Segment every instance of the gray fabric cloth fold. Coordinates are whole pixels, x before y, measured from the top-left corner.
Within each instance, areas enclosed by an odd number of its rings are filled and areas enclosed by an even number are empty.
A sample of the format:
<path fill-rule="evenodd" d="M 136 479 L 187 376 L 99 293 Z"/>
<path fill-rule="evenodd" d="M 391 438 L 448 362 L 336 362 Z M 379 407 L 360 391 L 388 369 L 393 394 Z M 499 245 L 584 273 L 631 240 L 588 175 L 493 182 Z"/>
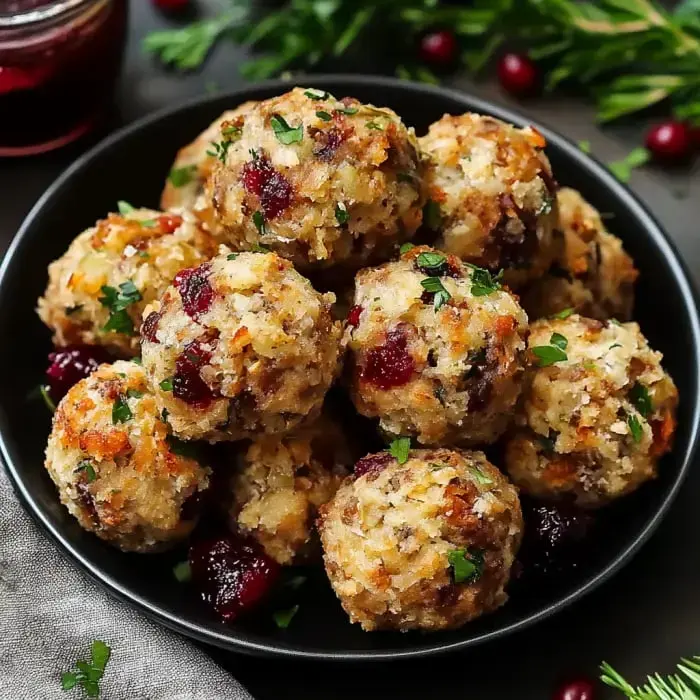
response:
<path fill-rule="evenodd" d="M 102 700 L 252 700 L 242 686 L 201 651 L 183 638 L 159 626 L 118 600 L 112 598 L 64 557 L 40 530 L 18 502 L 4 469 L 0 465 L 0 700 L 76 700 L 85 696 L 81 689 L 62 690 L 60 680 L 62 672 L 73 670 L 77 660 L 89 660 L 91 641 L 99 639 L 111 646 L 112 655 L 100 684 Z"/>

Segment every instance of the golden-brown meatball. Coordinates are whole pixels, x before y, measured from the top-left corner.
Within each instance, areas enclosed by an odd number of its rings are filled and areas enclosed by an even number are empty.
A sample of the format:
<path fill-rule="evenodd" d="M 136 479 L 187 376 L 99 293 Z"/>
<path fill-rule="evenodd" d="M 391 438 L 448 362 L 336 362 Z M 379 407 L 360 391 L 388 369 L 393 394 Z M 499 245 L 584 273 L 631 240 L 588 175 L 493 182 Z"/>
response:
<path fill-rule="evenodd" d="M 210 470 L 195 459 L 186 456 L 181 444 L 170 435 L 168 425 L 162 419 L 142 368 L 133 362 L 118 361 L 111 365 L 103 365 L 90 376 L 72 387 L 60 403 L 55 414 L 46 452 L 45 466 L 58 489 L 61 501 L 83 528 L 125 551 L 149 552 L 164 549 L 177 543 L 189 535 L 196 523 L 196 510 L 193 506 L 199 494 L 207 488 Z"/>
<path fill-rule="evenodd" d="M 398 261 L 362 271 L 356 277 L 355 305 L 349 315 L 349 348 L 353 364 L 351 391 L 356 408 L 362 415 L 379 418 L 381 429 L 393 435 L 413 435 L 421 444 L 476 444 L 494 442 L 506 428 L 521 390 L 527 318 L 514 296 L 486 271 L 466 265 L 454 256 L 446 255 L 425 247 L 414 247 L 404 253 Z"/>
<path fill-rule="evenodd" d="M 112 214 L 78 236 L 64 255 L 49 266 L 49 282 L 43 297 L 38 300 L 38 313 L 41 319 L 53 332 L 53 342 L 60 346 L 79 343 L 103 345 L 125 356 L 133 356 L 139 353 L 138 331 L 142 313 L 147 304 L 159 297 L 180 270 L 203 262 L 216 253 L 217 244 L 197 223 L 193 216 L 186 212 L 168 214 L 146 209 L 132 209 L 122 202 L 123 215 Z"/>
<path fill-rule="evenodd" d="M 320 295 L 287 261 L 272 253 L 222 253 L 203 265 L 180 272 L 160 300 L 146 309 L 142 331 L 143 364 L 153 383 L 160 409 L 166 409 L 175 434 L 186 439 L 229 440 L 286 432 L 319 413 L 325 395 L 338 371 L 342 325 L 331 320 L 330 309 L 334 295 Z"/>
<path fill-rule="evenodd" d="M 574 315 L 566 319 L 542 320 L 532 324 L 529 345 L 533 366 L 519 421 L 520 427 L 506 445 L 506 468 L 517 486 L 524 492 L 540 498 L 574 500 L 583 507 L 598 507 L 632 491 L 644 482 L 655 477 L 658 459 L 670 449 L 675 427 L 675 413 L 678 397 L 674 382 L 661 366 L 661 354 L 650 349 L 636 323 L 603 322 Z"/>
<path fill-rule="evenodd" d="M 320 267 L 341 263 L 356 268 L 369 259 L 386 258 L 396 242 L 409 239 L 421 223 L 423 202 L 421 164 L 413 131 L 406 128 L 394 111 L 369 106 L 349 98 L 338 100 L 327 93 L 296 88 L 286 94 L 262 102 L 234 120 L 223 123 L 218 149 L 220 156 L 204 191 L 206 204 L 213 209 L 213 225 L 219 232 L 223 241 L 235 249 L 250 250 L 263 243 L 301 268 Z"/>
<path fill-rule="evenodd" d="M 203 191 L 205 181 L 210 174 L 216 161 L 212 143 L 218 142 L 220 138 L 220 126 L 222 122 L 234 122 L 239 116 L 243 115 L 257 103 L 253 101 L 248 101 L 233 110 L 226 111 L 189 144 L 180 149 L 173 164 L 161 196 L 160 206 L 164 210 L 169 210 L 175 208 L 193 209 Z"/>
<path fill-rule="evenodd" d="M 402 465 L 386 452 L 367 456 L 356 465 L 356 477 L 347 480 L 328 504 L 322 507 L 318 525 L 324 552 L 325 567 L 332 586 L 351 621 L 360 624 L 364 630 L 390 629 L 431 631 L 458 627 L 501 606 L 507 599 L 505 588 L 520 543 L 523 523 L 517 491 L 480 452 L 437 450 L 412 450 Z"/>
<path fill-rule="evenodd" d="M 626 253 L 620 240 L 606 231 L 599 212 L 575 190 L 563 187 L 558 194 L 560 221 L 565 235 L 565 245 L 562 255 L 546 275 L 533 282 L 523 295 L 522 304 L 532 319 L 541 318 L 570 308 L 583 315 L 602 320 L 612 317 L 625 321 L 631 317 L 634 300 L 634 284 L 638 273 L 630 256 Z"/>
<path fill-rule="evenodd" d="M 263 546 L 267 554 L 283 565 L 290 564 L 313 554 L 314 521 L 319 507 L 329 501 L 337 490 L 342 480 L 350 471 L 354 462 L 345 436 L 338 423 L 324 415 L 311 425 L 284 436 L 259 436 L 238 457 L 235 473 L 231 480 L 232 502 L 229 510 L 233 528 L 251 536 Z"/>
<path fill-rule="evenodd" d="M 469 113 L 459 116 L 446 115 L 430 126 L 428 133 L 418 141 L 427 158 L 426 179 L 430 201 L 425 215 L 429 227 L 441 233 L 437 247 L 493 272 L 504 269 L 506 282 L 515 288 L 545 273 L 561 249 L 561 236 L 556 229 L 558 220 L 555 183 L 548 158 L 544 152 L 545 138 L 531 126 L 521 130 L 492 117 Z"/>

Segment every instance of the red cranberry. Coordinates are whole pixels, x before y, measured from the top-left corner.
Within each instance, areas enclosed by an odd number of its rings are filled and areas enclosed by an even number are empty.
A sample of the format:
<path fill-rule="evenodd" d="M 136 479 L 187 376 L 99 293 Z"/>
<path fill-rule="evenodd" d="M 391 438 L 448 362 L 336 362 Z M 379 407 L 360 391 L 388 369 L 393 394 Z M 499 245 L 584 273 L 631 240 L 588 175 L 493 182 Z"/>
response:
<path fill-rule="evenodd" d="M 362 306 L 358 305 L 354 305 L 350 310 L 348 314 L 347 321 L 348 325 L 355 327 L 359 324 L 361 314 L 363 310 Z"/>
<path fill-rule="evenodd" d="M 498 66 L 498 74 L 499 80 L 503 88 L 511 94 L 518 96 L 530 94 L 537 88 L 539 81 L 539 72 L 535 63 L 525 55 L 514 53 L 506 53 L 500 60 Z"/>
<path fill-rule="evenodd" d="M 52 68 L 48 64 L 44 65 L 20 67 L 14 66 L 0 66 L 0 95 L 6 93 L 21 90 L 29 90 L 37 88 L 40 85 L 50 76 Z"/>
<path fill-rule="evenodd" d="M 313 153 L 317 157 L 325 161 L 330 161 L 352 130 L 348 129 L 342 130 L 336 127 L 330 129 L 317 132 L 314 136 L 316 142 Z"/>
<path fill-rule="evenodd" d="M 204 407 L 210 403 L 217 395 L 203 380 L 200 373 L 200 368 L 211 360 L 211 351 L 202 347 L 202 341 L 194 340 L 186 345 L 182 354 L 177 357 L 175 374 L 172 381 L 173 389 L 173 396 L 189 404 Z"/>
<path fill-rule="evenodd" d="M 72 386 L 88 376 L 98 368 L 100 364 L 112 361 L 109 354 L 102 346 L 79 345 L 74 345 L 58 349 L 48 355 L 50 364 L 46 372 L 50 394 L 53 400 L 57 402 L 65 395 Z"/>
<path fill-rule="evenodd" d="M 415 365 L 412 357 L 408 351 L 406 334 L 400 326 L 387 333 L 384 344 L 370 349 L 367 353 L 366 361 L 360 375 L 362 380 L 374 385 L 381 389 L 386 390 L 403 385 L 409 382 L 415 370 Z"/>
<path fill-rule="evenodd" d="M 209 309 L 213 300 L 214 292 L 208 280 L 211 266 L 208 262 L 197 267 L 184 269 L 177 274 L 174 279 L 174 284 L 180 293 L 184 311 L 192 318 L 197 320 L 201 314 L 206 313 Z"/>
<path fill-rule="evenodd" d="M 159 343 L 156 335 L 161 317 L 160 313 L 153 311 L 145 319 L 141 327 L 140 334 L 149 341 L 153 343 Z"/>
<path fill-rule="evenodd" d="M 189 550 L 189 559 L 194 584 L 199 590 L 203 600 L 214 609 L 224 622 L 231 622 L 258 604 L 268 593 L 275 583 L 280 573 L 280 566 L 261 551 L 259 547 L 253 543 L 230 536 L 195 543 Z"/>
<path fill-rule="evenodd" d="M 184 8 L 189 5 L 189 0 L 152 0 L 155 6 L 161 9 L 169 12 L 174 11 L 180 10 Z"/>
<path fill-rule="evenodd" d="M 284 176 L 274 168 L 268 158 L 263 155 L 255 155 L 252 160 L 244 165 L 242 173 L 243 184 L 246 191 L 258 197 L 266 220 L 273 219 L 284 211 L 291 205 L 293 193 L 292 186 Z"/>
<path fill-rule="evenodd" d="M 354 467 L 354 475 L 359 478 L 361 476 L 368 473 L 376 474 L 383 470 L 388 464 L 394 461 L 394 458 L 387 452 L 379 452 L 381 453 L 371 454 L 366 456 L 357 461 Z"/>
<path fill-rule="evenodd" d="M 447 30 L 425 33 L 420 42 L 419 52 L 421 59 L 426 63 L 438 67 L 447 67 L 453 64 L 455 61 L 458 49 L 457 41 L 453 32 Z"/>
<path fill-rule="evenodd" d="M 649 130 L 646 137 L 646 146 L 655 158 L 668 162 L 675 161 L 683 161 L 689 157 L 693 148 L 693 139 L 691 128 L 683 122 L 670 120 L 656 125 Z"/>
<path fill-rule="evenodd" d="M 563 684 L 557 689 L 552 697 L 552 700 L 594 700 L 595 696 L 595 687 L 592 681 L 586 678 L 577 678 L 569 681 Z"/>
<path fill-rule="evenodd" d="M 178 215 L 170 215 L 166 214 L 158 217 L 158 222 L 160 229 L 163 233 L 170 234 L 174 233 L 183 223 L 182 217 Z"/>

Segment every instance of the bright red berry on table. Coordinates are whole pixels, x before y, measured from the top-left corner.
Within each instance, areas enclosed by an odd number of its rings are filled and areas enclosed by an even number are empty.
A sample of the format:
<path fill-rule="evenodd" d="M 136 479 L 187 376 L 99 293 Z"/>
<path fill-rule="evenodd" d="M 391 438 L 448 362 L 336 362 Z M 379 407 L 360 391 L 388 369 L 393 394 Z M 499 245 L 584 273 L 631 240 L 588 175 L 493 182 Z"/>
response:
<path fill-rule="evenodd" d="M 656 125 L 649 130 L 646 137 L 646 147 L 656 159 L 668 161 L 682 161 L 689 157 L 693 149 L 693 136 L 691 128 L 683 122 L 670 120 Z"/>
<path fill-rule="evenodd" d="M 539 84 L 539 72 L 537 66 L 530 58 L 523 54 L 513 53 L 506 53 L 501 58 L 498 65 L 498 74 L 499 80 L 503 88 L 508 92 L 514 95 L 519 96 L 531 94 L 536 90 Z"/>
<path fill-rule="evenodd" d="M 456 59 L 458 48 L 456 37 L 451 31 L 445 30 L 427 33 L 423 36 L 420 42 L 419 52 L 422 60 L 426 63 L 435 67 L 447 67 L 453 64 Z"/>
<path fill-rule="evenodd" d="M 563 684 L 557 689 L 552 697 L 552 700 L 594 700 L 595 696 L 595 688 L 593 683 L 587 678 L 577 678 L 569 681 Z"/>
<path fill-rule="evenodd" d="M 188 5 L 189 5 L 190 0 L 152 0 L 154 4 L 159 8 L 163 10 L 170 11 L 176 11 L 182 9 Z"/>

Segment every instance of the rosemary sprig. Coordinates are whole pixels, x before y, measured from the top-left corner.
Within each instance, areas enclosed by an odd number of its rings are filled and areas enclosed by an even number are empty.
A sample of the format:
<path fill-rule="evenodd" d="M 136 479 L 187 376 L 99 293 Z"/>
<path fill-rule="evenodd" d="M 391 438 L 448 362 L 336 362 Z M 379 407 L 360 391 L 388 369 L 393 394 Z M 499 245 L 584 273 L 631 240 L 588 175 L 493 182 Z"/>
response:
<path fill-rule="evenodd" d="M 629 683 L 606 662 L 601 665 L 601 680 L 609 686 L 619 691 L 630 700 L 700 700 L 700 657 L 696 656 L 691 659 L 682 659 L 677 666 L 679 673 L 663 677 L 658 674 L 648 676 L 646 684 L 640 687 L 634 687 Z"/>

